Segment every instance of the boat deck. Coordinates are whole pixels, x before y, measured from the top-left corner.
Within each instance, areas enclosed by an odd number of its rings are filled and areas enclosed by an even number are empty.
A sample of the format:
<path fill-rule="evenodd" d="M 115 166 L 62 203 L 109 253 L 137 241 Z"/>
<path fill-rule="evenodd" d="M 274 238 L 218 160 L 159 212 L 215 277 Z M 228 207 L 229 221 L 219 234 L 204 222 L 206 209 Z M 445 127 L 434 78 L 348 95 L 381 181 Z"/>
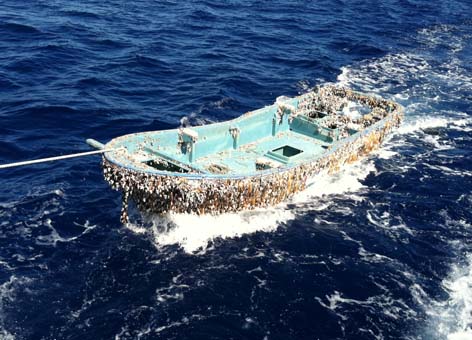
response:
<path fill-rule="evenodd" d="M 198 158 L 192 165 L 192 167 L 204 173 L 210 173 L 220 171 L 230 174 L 240 174 L 246 172 L 252 172 L 256 171 L 256 163 L 260 160 L 264 160 L 272 166 L 269 167 L 275 167 L 287 165 L 291 166 L 321 157 L 331 143 L 324 142 L 320 140 L 292 131 L 286 131 L 277 134 L 275 137 L 270 136 L 249 144 L 244 145 L 236 149 L 225 150 L 205 157 Z M 281 148 L 289 146 L 289 155 L 291 150 L 291 156 L 283 156 L 284 150 Z M 274 152 L 273 150 L 279 150 Z"/>
<path fill-rule="evenodd" d="M 161 171 L 177 173 L 194 173 L 208 175 L 239 175 L 243 176 L 254 175 L 263 170 L 289 168 L 320 158 L 334 142 L 333 137 L 337 139 L 337 130 L 330 129 L 319 125 L 324 118 L 314 119 L 306 117 L 296 117 L 290 123 L 287 116 L 283 117 L 280 123 L 274 123 L 271 110 L 265 109 L 262 114 L 243 117 L 253 121 L 249 123 L 241 120 L 236 126 L 238 133 L 237 137 L 230 135 L 234 125 L 229 123 L 197 127 L 190 129 L 185 129 L 185 135 L 179 136 L 178 130 L 143 133 L 116 139 L 112 146 L 127 146 L 126 150 L 111 155 L 123 166 L 150 173 Z"/>

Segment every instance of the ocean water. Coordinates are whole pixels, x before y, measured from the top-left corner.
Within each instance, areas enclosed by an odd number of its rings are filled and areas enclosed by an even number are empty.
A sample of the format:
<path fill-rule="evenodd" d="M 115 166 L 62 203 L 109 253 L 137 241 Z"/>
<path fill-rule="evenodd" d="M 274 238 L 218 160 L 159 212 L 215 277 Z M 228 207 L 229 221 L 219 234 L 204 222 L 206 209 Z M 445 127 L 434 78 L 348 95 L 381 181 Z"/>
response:
<path fill-rule="evenodd" d="M 231 119 L 248 110 L 271 104 L 277 96 L 301 94 L 317 84 L 335 83 L 395 100 L 406 107 L 405 121 L 395 134 L 374 154 L 332 176 L 322 174 L 313 179 L 310 187 L 289 201 L 272 208 L 214 217 L 175 214 L 125 226 L 119 223 L 120 196 L 103 182 L 99 156 L 0 170 L 0 339 L 438 339 L 457 340 L 472 339 L 472 3 L 468 0 L 302 1 L 123 1 L 7 0 L 0 2 L 0 164 L 88 150 L 83 140 L 91 137 L 103 142 L 125 133 L 177 127 L 184 121 L 194 125 Z"/>

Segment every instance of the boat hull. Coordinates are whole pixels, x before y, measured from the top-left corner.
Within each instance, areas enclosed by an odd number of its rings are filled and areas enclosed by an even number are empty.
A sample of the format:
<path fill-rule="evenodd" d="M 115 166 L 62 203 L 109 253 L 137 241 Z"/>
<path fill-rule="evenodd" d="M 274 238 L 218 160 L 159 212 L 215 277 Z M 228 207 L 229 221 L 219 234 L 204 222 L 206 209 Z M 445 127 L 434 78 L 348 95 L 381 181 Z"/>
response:
<path fill-rule="evenodd" d="M 344 164 L 352 162 L 368 154 L 379 146 L 388 134 L 399 125 L 403 115 L 403 108 L 398 104 L 363 95 L 349 90 L 343 90 L 342 95 L 366 102 L 373 107 L 380 103 L 392 107 L 381 120 L 346 138 L 333 143 L 323 156 L 313 160 L 293 165 L 245 176 L 212 176 L 188 174 L 178 174 L 170 172 L 154 173 L 139 170 L 118 165 L 105 155 L 103 159 L 103 165 L 104 177 L 113 188 L 122 192 L 123 196 L 123 204 L 121 218 L 123 223 L 128 222 L 128 200 L 132 199 L 140 211 L 150 213 L 164 213 L 168 212 L 206 214 L 219 214 L 275 205 L 289 198 L 294 194 L 305 189 L 308 178 L 326 170 L 332 173 L 338 171 Z"/>

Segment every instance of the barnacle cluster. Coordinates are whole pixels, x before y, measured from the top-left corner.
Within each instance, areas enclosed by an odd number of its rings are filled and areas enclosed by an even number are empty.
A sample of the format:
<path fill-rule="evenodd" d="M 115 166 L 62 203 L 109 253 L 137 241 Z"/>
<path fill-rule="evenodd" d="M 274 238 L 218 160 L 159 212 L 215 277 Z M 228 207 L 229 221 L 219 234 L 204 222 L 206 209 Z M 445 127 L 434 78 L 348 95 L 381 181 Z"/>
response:
<path fill-rule="evenodd" d="M 311 118 L 325 118 L 318 122 L 322 126 L 331 129 L 339 129 L 341 138 L 349 136 L 348 129 L 349 126 L 354 126 L 358 129 L 366 128 L 383 119 L 391 112 L 399 106 L 393 102 L 382 99 L 364 95 L 345 88 L 330 86 L 316 87 L 310 92 L 302 96 L 298 105 L 296 115 L 304 115 Z M 353 102 L 360 107 L 368 108 L 369 113 L 355 118 L 350 117 L 343 114 L 344 109 L 348 108 Z"/>
<path fill-rule="evenodd" d="M 349 100 L 370 107 L 370 117 L 362 117 L 359 123 L 361 129 L 355 138 L 335 143 L 325 156 L 307 163 L 288 168 L 282 168 L 262 172 L 256 175 L 236 178 L 212 177 L 191 177 L 155 174 L 137 171 L 121 167 L 103 158 L 103 168 L 104 176 L 113 189 L 121 191 L 123 200 L 121 219 L 123 223 L 128 222 L 128 200 L 132 199 L 142 212 L 163 213 L 171 211 L 180 213 L 213 214 L 232 212 L 277 204 L 295 193 L 304 189 L 308 178 L 324 170 L 335 172 L 344 164 L 354 161 L 378 147 L 388 133 L 400 123 L 403 113 L 401 106 L 392 102 L 363 95 L 347 89 L 327 86 L 301 96 L 296 114 L 301 114 L 313 117 L 324 112 L 335 120 L 344 118 L 338 114 Z"/>

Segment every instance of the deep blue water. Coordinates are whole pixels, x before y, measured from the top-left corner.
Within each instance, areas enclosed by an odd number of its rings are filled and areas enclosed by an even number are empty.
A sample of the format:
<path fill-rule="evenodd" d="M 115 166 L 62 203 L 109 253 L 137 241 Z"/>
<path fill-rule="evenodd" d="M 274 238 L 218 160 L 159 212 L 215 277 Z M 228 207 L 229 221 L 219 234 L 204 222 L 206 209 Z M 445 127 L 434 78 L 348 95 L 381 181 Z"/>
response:
<path fill-rule="evenodd" d="M 120 197 L 103 182 L 98 156 L 0 171 L 0 339 L 472 339 L 472 3 L 467 0 L 434 1 L 416 0 L 354 1 L 150 1 L 5 1 L 0 2 L 0 164 L 87 150 L 84 140 L 91 137 L 103 141 L 131 132 L 178 127 L 184 119 L 193 125 L 230 119 L 246 111 L 268 105 L 279 95 L 297 95 L 317 84 L 336 83 L 396 100 L 406 107 L 405 122 L 379 152 L 331 177 L 319 176 L 308 191 L 283 205 L 260 211 L 215 217 L 170 216 L 149 221 L 152 226 L 119 224 Z"/>

